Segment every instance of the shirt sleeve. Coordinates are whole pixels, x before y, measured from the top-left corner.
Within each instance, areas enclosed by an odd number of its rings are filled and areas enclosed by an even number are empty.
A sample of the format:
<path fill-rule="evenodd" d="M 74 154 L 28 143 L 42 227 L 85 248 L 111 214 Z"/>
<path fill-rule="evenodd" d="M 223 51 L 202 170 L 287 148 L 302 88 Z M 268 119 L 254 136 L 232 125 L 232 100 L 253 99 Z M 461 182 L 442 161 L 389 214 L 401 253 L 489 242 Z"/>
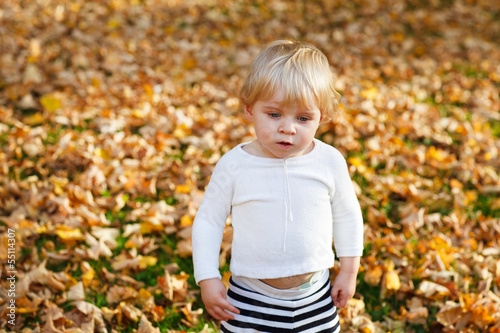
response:
<path fill-rule="evenodd" d="M 223 234 L 227 218 L 231 212 L 231 205 L 233 193 L 232 178 L 234 171 L 223 156 L 215 168 L 205 192 L 202 202 L 196 214 L 193 224 L 192 236 L 193 252 L 194 275 L 197 284 L 203 280 L 213 278 L 222 278 L 219 269 L 219 256 Z"/>
<path fill-rule="evenodd" d="M 354 257 L 361 256 L 363 251 L 363 220 L 361 210 L 348 170 L 346 161 L 339 151 L 335 149 L 335 156 L 333 164 L 334 178 L 334 193 L 332 197 L 332 216 L 334 244 L 337 257 Z"/>

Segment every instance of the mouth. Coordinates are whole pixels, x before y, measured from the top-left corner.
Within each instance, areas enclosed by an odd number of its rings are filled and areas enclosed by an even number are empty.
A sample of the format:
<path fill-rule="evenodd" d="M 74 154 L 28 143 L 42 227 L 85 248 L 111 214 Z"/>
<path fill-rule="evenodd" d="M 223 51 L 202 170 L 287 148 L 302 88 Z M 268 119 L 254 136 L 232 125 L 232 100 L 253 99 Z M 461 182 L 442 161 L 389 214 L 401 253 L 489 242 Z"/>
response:
<path fill-rule="evenodd" d="M 291 148 L 293 145 L 293 144 L 288 142 L 282 141 L 283 142 L 278 142 L 278 144 L 281 148 L 286 150 L 287 149 Z"/>

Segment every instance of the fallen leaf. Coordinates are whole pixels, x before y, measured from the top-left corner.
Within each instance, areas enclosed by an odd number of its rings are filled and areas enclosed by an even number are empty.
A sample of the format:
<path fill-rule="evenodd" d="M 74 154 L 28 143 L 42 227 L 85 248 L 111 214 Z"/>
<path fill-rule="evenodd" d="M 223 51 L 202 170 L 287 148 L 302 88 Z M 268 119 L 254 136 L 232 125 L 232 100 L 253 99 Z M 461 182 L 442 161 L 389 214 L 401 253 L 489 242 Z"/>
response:
<path fill-rule="evenodd" d="M 399 277 L 396 271 L 391 270 L 391 271 L 386 272 L 385 277 L 385 282 L 387 290 L 392 290 L 396 291 L 400 289 L 401 285 Z"/>
<path fill-rule="evenodd" d="M 137 308 L 132 305 L 128 304 L 124 302 L 121 302 L 118 307 L 119 310 L 130 320 L 136 323 L 143 314 L 140 309 Z"/>
<path fill-rule="evenodd" d="M 130 299 L 136 298 L 137 296 L 137 291 L 130 287 L 126 286 L 111 286 L 108 291 L 106 295 L 106 301 L 110 304 L 120 303 L 121 302 Z"/>
<path fill-rule="evenodd" d="M 375 286 L 379 285 L 383 274 L 383 270 L 381 266 L 379 265 L 378 265 L 374 267 L 366 270 L 364 277 L 364 281 L 370 285 Z"/>
<path fill-rule="evenodd" d="M 203 313 L 203 309 L 192 310 L 192 303 L 187 303 L 181 310 L 185 317 L 189 326 L 194 327 L 196 327 L 199 323 L 199 318 Z"/>
<path fill-rule="evenodd" d="M 85 294 L 84 287 L 82 282 L 78 282 L 78 283 L 70 288 L 67 293 L 67 300 L 72 301 L 81 301 L 85 300 Z"/>
<path fill-rule="evenodd" d="M 450 293 L 449 289 L 443 286 L 433 282 L 429 281 L 422 281 L 419 285 L 417 292 L 416 290 L 417 295 L 421 295 L 428 298 L 441 298 L 450 294 Z"/>
<path fill-rule="evenodd" d="M 141 317 L 137 333 L 160 333 L 160 331 L 159 329 L 154 327 L 144 314 Z"/>

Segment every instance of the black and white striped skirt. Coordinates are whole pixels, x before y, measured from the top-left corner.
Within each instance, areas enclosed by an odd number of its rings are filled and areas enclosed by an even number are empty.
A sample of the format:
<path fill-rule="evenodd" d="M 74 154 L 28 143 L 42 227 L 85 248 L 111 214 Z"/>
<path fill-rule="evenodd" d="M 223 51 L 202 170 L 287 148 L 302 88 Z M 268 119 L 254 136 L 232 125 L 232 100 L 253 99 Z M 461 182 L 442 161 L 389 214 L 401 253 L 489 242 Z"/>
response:
<path fill-rule="evenodd" d="M 331 290 L 328 270 L 326 270 L 319 280 L 307 288 L 286 290 L 273 288 L 259 280 L 236 277 L 231 277 L 228 293 L 228 301 L 240 310 L 240 314 L 235 314 L 235 320 L 224 321 L 221 324 L 221 332 L 242 333 L 271 332 L 304 332 L 314 333 L 327 332 L 336 333 L 340 332 L 340 325 L 338 315 L 330 294 Z"/>

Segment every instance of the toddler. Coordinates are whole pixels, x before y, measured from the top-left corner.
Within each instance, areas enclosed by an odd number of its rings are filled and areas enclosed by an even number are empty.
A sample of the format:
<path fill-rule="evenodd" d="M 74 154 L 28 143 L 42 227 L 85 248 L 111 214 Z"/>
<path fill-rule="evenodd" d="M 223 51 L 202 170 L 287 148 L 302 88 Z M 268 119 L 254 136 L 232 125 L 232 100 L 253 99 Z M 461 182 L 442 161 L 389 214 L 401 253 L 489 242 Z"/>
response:
<path fill-rule="evenodd" d="M 330 120 L 338 105 L 338 94 L 334 88 L 334 81 L 326 56 L 311 44 L 293 41 L 277 41 L 270 44 L 257 56 L 243 85 L 240 96 L 247 119 L 253 123 L 256 136 L 254 141 L 240 144 L 224 155 L 216 165 L 193 225 L 193 257 L 196 283 L 200 286 L 203 301 L 208 312 L 221 323 L 221 332 L 341 332 L 336 308 L 344 307 L 355 291 L 357 274 L 363 247 L 363 224 L 361 210 L 352 185 L 345 160 L 339 151 L 314 137 L 320 123 Z M 234 232 L 230 268 L 232 274 L 228 291 L 224 288 L 219 270 L 219 253 L 226 220 L 231 213 Z M 341 264 L 340 271 L 331 287 L 329 270 L 334 264 L 332 241 Z"/>

